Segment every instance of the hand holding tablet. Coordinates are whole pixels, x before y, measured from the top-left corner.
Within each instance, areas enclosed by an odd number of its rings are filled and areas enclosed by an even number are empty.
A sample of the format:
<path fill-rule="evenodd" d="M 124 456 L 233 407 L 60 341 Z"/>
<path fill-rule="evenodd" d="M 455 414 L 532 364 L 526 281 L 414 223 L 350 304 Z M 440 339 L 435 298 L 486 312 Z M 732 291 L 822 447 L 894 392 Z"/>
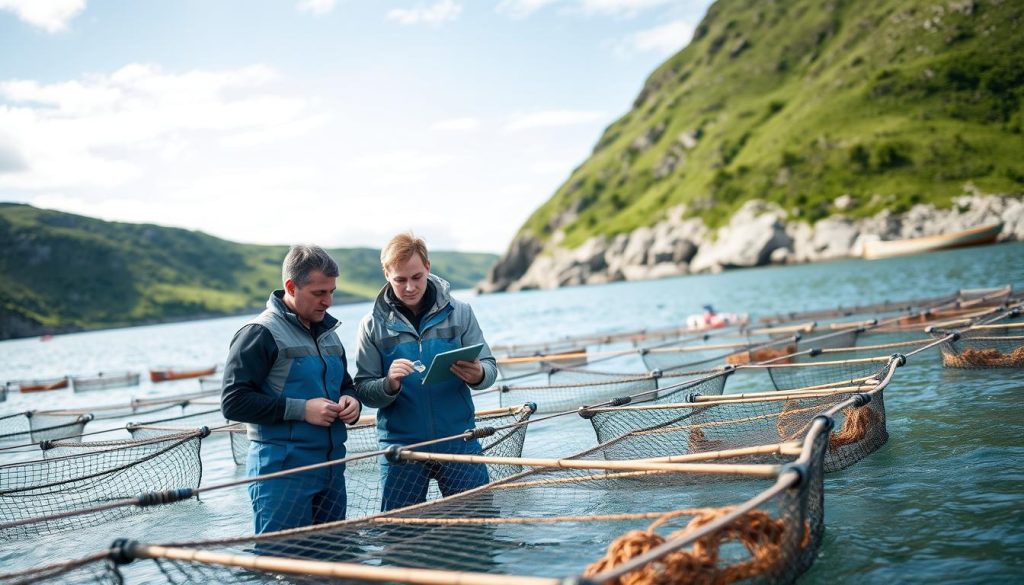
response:
<path fill-rule="evenodd" d="M 446 381 L 456 377 L 451 371 L 452 365 L 457 361 L 475 361 L 483 348 L 483 344 L 475 344 L 435 355 L 433 360 L 422 380 L 422 384 L 431 384 Z"/>

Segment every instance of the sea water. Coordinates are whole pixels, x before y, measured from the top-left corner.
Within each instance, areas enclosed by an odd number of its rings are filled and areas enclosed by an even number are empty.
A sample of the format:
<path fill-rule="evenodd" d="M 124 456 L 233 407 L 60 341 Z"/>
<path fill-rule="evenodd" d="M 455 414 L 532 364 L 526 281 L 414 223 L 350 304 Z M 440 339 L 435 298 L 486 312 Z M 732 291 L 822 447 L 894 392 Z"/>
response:
<path fill-rule="evenodd" d="M 933 581 L 975 583 L 1016 581 L 1024 571 L 1024 374 L 1012 369 L 962 370 L 942 368 L 936 351 L 918 356 L 910 366 L 899 371 L 885 395 L 889 442 L 864 460 L 825 478 L 826 538 L 813 567 L 800 580 L 804 583 L 860 582 L 876 583 Z M 775 313 L 945 295 L 964 287 L 1024 286 L 1024 244 L 1017 243 L 874 261 L 849 260 L 809 265 L 762 268 L 660 280 L 479 296 L 457 294 L 472 304 L 488 341 L 492 344 L 553 340 L 571 335 L 678 326 L 708 302 L 721 311 L 749 313 L 754 318 Z M 26 339 L 0 342 L 0 381 L 125 370 L 144 372 L 141 386 L 85 393 L 66 390 L 24 395 L 13 393 L 0 406 L 0 415 L 32 409 L 81 408 L 198 391 L 195 379 L 153 384 L 146 379 L 146 369 L 160 365 L 210 365 L 224 361 L 231 335 L 247 320 L 245 316 L 54 336 L 53 340 Z M 120 536 L 156 544 L 251 534 L 251 511 L 244 487 L 206 493 L 200 498 L 82 529 L 0 543 L 0 573 L 95 553 Z M 529 428 L 523 454 L 548 457 L 567 455 L 596 443 L 588 423 L 566 416 L 561 422 Z M 233 463 L 227 439 L 217 436 L 202 443 L 203 486 L 243 477 L 245 470 Z M 342 321 L 338 334 L 351 351 L 359 319 L 371 308 L 369 303 L 334 306 L 330 312 Z M 161 581 L 152 564 L 135 564 L 125 570 L 129 582 Z M 572 558 L 572 547 L 562 547 L 565 569 L 580 568 L 594 558 Z M 497 406 L 495 393 L 479 397 L 479 409 Z M 102 430 L 104 423 L 95 420 L 86 431 Z"/>

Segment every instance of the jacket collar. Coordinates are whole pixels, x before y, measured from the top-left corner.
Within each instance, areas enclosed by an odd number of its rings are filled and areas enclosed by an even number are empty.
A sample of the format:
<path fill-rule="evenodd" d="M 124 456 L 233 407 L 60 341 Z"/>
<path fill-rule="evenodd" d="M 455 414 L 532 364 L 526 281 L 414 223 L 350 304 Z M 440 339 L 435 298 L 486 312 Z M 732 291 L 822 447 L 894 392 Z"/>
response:
<path fill-rule="evenodd" d="M 435 288 L 435 300 L 433 305 L 423 316 L 424 322 L 433 315 L 447 307 L 451 301 L 450 291 L 451 287 L 447 281 L 431 273 L 427 276 Z M 391 284 L 385 284 L 379 292 L 376 298 L 373 311 L 376 316 L 388 323 L 399 319 L 403 319 L 398 311 L 394 309 L 389 302 L 387 292 Z"/>
<path fill-rule="evenodd" d="M 284 290 L 279 289 L 272 292 L 266 304 L 267 309 L 277 314 L 288 322 L 306 331 L 306 329 L 297 316 L 284 302 Z M 313 323 L 310 331 L 315 337 L 319 337 L 323 333 L 334 329 L 340 322 L 329 313 L 326 313 L 324 319 L 318 323 Z"/>

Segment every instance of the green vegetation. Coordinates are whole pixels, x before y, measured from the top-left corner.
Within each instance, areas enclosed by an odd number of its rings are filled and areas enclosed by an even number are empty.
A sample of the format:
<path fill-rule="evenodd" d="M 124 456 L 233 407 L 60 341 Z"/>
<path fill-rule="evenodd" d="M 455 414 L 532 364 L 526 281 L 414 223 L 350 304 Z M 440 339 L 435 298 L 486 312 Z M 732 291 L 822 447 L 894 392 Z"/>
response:
<path fill-rule="evenodd" d="M 262 308 L 270 291 L 280 287 L 281 262 L 288 247 L 237 244 L 197 232 L 151 225 L 110 222 L 18 204 L 0 203 L 0 306 L 0 339 L 50 330 L 74 330 L 252 311 Z M 352 302 L 373 298 L 383 284 L 377 249 L 361 248 L 330 250 L 341 270 L 335 302 Z M 432 252 L 432 270 L 459 288 L 467 288 L 478 282 L 495 259 L 495 255 L 478 253 Z"/>
<path fill-rule="evenodd" d="M 559 229 L 565 232 L 564 246 L 574 247 L 596 234 L 614 235 L 662 220 L 668 209 L 685 203 L 688 215 L 700 217 L 712 227 L 722 225 L 742 203 L 754 197 L 776 202 L 793 215 L 812 221 L 831 215 L 836 197 L 850 193 L 856 205 L 845 213 L 862 218 L 887 208 L 898 213 L 921 201 L 946 207 L 969 181 L 984 192 L 1024 193 L 1024 105 L 1024 34 L 1024 5 L 1017 1 L 954 0 L 940 3 L 920 0 L 790 0 L 775 2 L 720 0 L 711 7 L 690 44 L 650 75 L 632 110 L 608 127 L 590 156 L 520 230 L 547 240 Z"/>

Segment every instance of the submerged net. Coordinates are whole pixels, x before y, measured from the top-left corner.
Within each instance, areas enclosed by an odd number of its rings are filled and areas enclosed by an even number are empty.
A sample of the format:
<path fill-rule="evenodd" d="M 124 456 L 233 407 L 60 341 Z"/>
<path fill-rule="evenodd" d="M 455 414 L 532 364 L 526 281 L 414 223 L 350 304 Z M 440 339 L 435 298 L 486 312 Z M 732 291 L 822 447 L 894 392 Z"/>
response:
<path fill-rule="evenodd" d="M 200 444 L 207 431 L 203 429 L 141 441 L 128 440 L 84 443 L 55 441 L 51 443 L 47 457 L 38 460 L 0 465 L 0 540 L 94 525 L 129 513 L 133 508 L 114 508 L 80 516 L 62 517 L 60 513 L 136 496 L 145 491 L 156 491 L 198 485 L 201 478 Z M 27 519 L 48 516 L 48 521 L 22 525 L 10 525 Z"/>
<path fill-rule="evenodd" d="M 816 416 L 855 396 L 857 389 L 814 393 L 770 393 L 732 400 L 717 398 L 691 403 L 610 407 L 581 410 L 581 416 L 590 420 L 600 443 L 608 445 L 607 452 L 621 459 L 714 452 L 801 441 Z M 825 471 L 832 471 L 845 468 L 880 448 L 888 439 L 882 389 L 878 388 L 870 393 L 870 402 L 858 408 L 845 409 L 838 415 L 841 431 L 832 434 L 825 461 Z M 777 453 L 751 453 L 748 460 L 760 462 L 777 458 Z"/>
<path fill-rule="evenodd" d="M 974 369 L 981 368 L 1024 368 L 1024 335 L 1007 335 L 993 334 L 998 330 L 983 330 L 978 332 L 967 332 L 954 336 L 941 344 L 942 361 L 945 367 Z"/>

